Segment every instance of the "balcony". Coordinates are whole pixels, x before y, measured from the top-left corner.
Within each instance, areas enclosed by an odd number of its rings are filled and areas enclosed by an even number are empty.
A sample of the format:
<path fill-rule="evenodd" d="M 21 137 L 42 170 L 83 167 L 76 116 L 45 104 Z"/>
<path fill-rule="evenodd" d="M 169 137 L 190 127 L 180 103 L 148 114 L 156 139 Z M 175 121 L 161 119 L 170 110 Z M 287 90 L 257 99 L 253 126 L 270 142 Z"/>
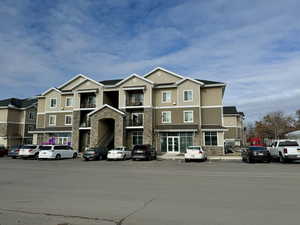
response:
<path fill-rule="evenodd" d="M 93 92 L 92 94 L 88 93 L 89 94 L 81 94 L 80 99 L 80 108 L 96 108 L 96 96 Z"/>
<path fill-rule="evenodd" d="M 91 127 L 91 125 L 90 120 L 84 120 L 86 121 L 81 121 L 80 123 L 80 127 L 85 127 L 83 128 Z"/>
<path fill-rule="evenodd" d="M 144 120 L 143 116 L 144 117 L 143 113 L 133 113 L 131 116 L 131 118 L 126 120 L 126 128 L 128 129 L 143 128 L 144 124 Z"/>
<path fill-rule="evenodd" d="M 141 91 L 128 91 L 126 101 L 126 106 L 143 106 L 144 104 L 144 93 Z"/>

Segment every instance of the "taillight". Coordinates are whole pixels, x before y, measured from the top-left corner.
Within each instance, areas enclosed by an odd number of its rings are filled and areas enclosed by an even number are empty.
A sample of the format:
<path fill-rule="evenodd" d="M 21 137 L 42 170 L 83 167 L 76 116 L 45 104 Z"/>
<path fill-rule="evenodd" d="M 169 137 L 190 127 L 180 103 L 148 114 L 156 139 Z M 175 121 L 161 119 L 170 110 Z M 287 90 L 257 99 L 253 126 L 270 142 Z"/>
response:
<path fill-rule="evenodd" d="M 19 152 L 21 150 L 17 149 L 16 152 Z"/>
<path fill-rule="evenodd" d="M 30 149 L 29 152 L 32 152 L 34 150 Z"/>
<path fill-rule="evenodd" d="M 201 150 L 199 150 L 199 153 L 202 154 L 204 152 Z"/>
<path fill-rule="evenodd" d="M 287 148 L 284 148 L 283 150 L 286 155 L 288 153 Z"/>

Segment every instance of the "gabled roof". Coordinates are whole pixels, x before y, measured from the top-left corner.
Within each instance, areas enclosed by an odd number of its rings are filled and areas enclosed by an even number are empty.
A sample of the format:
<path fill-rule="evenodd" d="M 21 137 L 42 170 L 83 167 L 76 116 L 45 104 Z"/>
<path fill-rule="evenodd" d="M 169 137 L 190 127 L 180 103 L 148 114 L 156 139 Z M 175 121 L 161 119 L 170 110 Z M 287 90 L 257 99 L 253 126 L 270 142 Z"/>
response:
<path fill-rule="evenodd" d="M 203 83 L 203 84 L 208 85 L 220 84 L 224 84 L 225 83 L 214 81 L 204 80 L 198 79 L 194 79 L 196 80 Z"/>
<path fill-rule="evenodd" d="M 122 115 L 125 115 L 125 113 L 107 104 L 104 104 L 103 106 L 97 109 L 96 109 L 88 114 L 88 116 L 90 116 L 99 111 L 107 107 L 113 110 Z"/>
<path fill-rule="evenodd" d="M 145 81 L 146 82 L 151 83 L 149 84 L 154 84 L 154 82 L 152 82 L 152 81 L 145 78 L 137 74 L 131 74 L 131 75 L 117 83 L 115 86 L 118 86 L 122 84 L 122 83 L 126 83 L 125 82 L 133 77 L 136 77 L 140 79 Z"/>
<path fill-rule="evenodd" d="M 37 103 L 37 98 L 31 98 L 21 99 L 13 98 L 10 98 L 6 99 L 0 100 L 0 107 L 13 107 L 21 109 L 22 108 L 27 108 Z"/>
<path fill-rule="evenodd" d="M 42 92 L 42 96 L 45 95 L 53 90 L 58 91 L 56 92 L 61 93 L 61 91 L 56 88 L 53 87 L 49 89 L 43 93 Z"/>
<path fill-rule="evenodd" d="M 236 106 L 224 106 L 223 109 L 223 114 L 239 114 L 239 113 L 236 108 Z"/>
<path fill-rule="evenodd" d="M 145 78 L 154 72 L 158 70 L 161 70 L 172 75 L 182 79 L 185 77 L 183 76 L 173 72 L 161 67 L 158 67 L 154 69 L 149 72 L 143 76 L 145 77 Z"/>
<path fill-rule="evenodd" d="M 187 77 L 183 79 L 178 81 L 178 82 L 175 83 L 178 85 L 182 83 L 187 80 L 191 81 L 200 85 L 204 85 L 204 83 L 199 81 L 199 80 L 194 79 Z"/>
<path fill-rule="evenodd" d="M 79 74 L 77 75 L 65 83 L 58 87 L 58 89 L 61 89 L 72 82 L 80 77 L 81 77 L 87 80 L 91 80 L 90 81 L 102 86 L 104 85 L 92 79 L 87 76 L 82 74 Z"/>

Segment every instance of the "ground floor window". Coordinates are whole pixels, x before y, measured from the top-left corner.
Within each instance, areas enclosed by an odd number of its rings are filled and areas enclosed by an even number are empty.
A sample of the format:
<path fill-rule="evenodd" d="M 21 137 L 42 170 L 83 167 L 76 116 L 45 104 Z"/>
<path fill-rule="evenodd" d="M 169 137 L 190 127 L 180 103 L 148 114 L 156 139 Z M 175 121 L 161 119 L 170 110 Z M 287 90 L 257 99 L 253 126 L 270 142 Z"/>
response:
<path fill-rule="evenodd" d="M 48 140 L 47 140 L 41 144 L 52 144 L 67 145 L 71 145 L 72 139 L 71 133 L 52 133 L 47 136 L 49 136 Z"/>
<path fill-rule="evenodd" d="M 143 144 L 143 131 L 134 131 L 132 134 L 132 141 L 133 145 L 136 145 Z"/>
<path fill-rule="evenodd" d="M 160 133 L 160 146 L 161 152 L 165 152 L 184 153 L 186 152 L 186 148 L 193 145 L 194 135 L 194 133 L 192 132 L 163 132 L 165 133 Z"/>
<path fill-rule="evenodd" d="M 205 137 L 205 145 L 208 146 L 214 146 L 218 145 L 217 136 L 217 132 L 215 131 L 209 131 L 204 133 Z"/>

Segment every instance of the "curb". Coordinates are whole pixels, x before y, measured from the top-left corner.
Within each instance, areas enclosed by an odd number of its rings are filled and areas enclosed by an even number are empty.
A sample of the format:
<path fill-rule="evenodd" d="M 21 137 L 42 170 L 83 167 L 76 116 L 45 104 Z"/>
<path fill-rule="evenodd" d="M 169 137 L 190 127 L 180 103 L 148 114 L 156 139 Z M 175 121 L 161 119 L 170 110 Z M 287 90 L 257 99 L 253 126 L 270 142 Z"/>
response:
<path fill-rule="evenodd" d="M 242 159 L 242 158 L 238 156 L 236 157 L 230 157 L 218 156 L 220 157 L 216 156 L 211 156 L 213 157 L 208 157 L 208 160 L 211 161 L 238 161 L 236 160 L 241 161 Z M 158 156 L 157 158 L 161 160 L 184 160 L 184 157 L 179 157 L 178 156 L 170 157 L 172 156 L 168 157 Z"/>

